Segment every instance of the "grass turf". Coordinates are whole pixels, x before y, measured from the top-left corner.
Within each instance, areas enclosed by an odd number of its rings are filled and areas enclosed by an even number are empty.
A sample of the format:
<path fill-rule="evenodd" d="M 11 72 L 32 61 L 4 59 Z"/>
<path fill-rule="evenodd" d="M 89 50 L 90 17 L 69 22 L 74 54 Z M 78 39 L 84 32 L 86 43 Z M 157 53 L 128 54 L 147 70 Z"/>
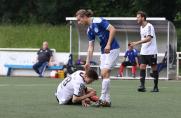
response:
<path fill-rule="evenodd" d="M 181 87 L 181 81 L 160 81 L 160 88 L 161 92 L 157 93 L 150 93 L 149 91 L 152 87 L 152 81 L 147 81 L 146 87 L 148 91 L 144 93 L 138 93 L 136 90 L 138 84 L 138 80 L 113 80 L 111 83 L 112 108 L 96 108 L 94 107 L 84 108 L 80 106 L 67 105 L 67 106 L 58 105 L 54 97 L 54 93 L 58 84 L 62 80 L 48 79 L 30 78 L 26 78 L 18 77 L 10 78 L 0 77 L 0 117 L 3 118 L 86 118 L 146 118 L 180 118 L 181 114 L 180 110 L 181 106 L 181 93 L 180 95 Z M 99 81 L 89 86 L 95 88 L 100 94 L 100 88 L 101 82 Z"/>
<path fill-rule="evenodd" d="M 0 25 L 0 47 L 3 48 L 40 48 L 42 44 L 43 41 L 47 41 L 49 42 L 49 46 L 50 48 L 54 48 L 58 51 L 67 52 L 69 51 L 69 26 L 67 25 L 60 25 L 54 26 L 46 24 L 38 24 L 24 25 L 20 25 L 2 24 L 4 25 Z"/>
<path fill-rule="evenodd" d="M 3 48 L 39 48 L 42 44 L 42 42 L 46 40 L 49 42 L 49 46 L 52 48 L 54 48 L 58 51 L 67 52 L 69 51 L 69 27 L 68 23 L 66 26 L 65 24 L 59 25 L 54 26 L 46 24 L 29 24 L 24 25 L 22 24 L 18 25 L 6 24 L 0 24 L 0 47 Z M 177 30 L 178 44 L 178 51 L 181 51 L 181 29 L 179 26 L 175 29 Z M 73 36 L 74 37 L 73 44 L 76 43 L 77 39 L 74 38 L 77 37 L 75 30 Z"/>

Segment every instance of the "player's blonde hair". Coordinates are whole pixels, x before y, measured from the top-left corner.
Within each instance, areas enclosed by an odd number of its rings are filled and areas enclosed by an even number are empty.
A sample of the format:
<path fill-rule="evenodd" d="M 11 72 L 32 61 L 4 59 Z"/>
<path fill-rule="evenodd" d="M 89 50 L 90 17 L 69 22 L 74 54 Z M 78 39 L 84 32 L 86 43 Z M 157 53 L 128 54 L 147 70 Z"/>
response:
<path fill-rule="evenodd" d="M 89 9 L 88 10 L 82 9 L 81 9 L 76 12 L 76 16 L 80 15 L 78 16 L 82 17 L 84 16 L 88 17 L 92 17 L 93 13 L 93 11 Z"/>

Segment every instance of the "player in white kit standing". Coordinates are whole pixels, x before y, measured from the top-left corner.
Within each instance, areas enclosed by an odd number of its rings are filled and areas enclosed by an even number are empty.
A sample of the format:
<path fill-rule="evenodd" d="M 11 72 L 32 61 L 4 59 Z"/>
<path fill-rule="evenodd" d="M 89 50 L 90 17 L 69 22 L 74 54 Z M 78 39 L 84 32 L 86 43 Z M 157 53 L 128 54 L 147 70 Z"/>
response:
<path fill-rule="evenodd" d="M 76 12 L 76 16 L 78 24 L 80 24 L 88 26 L 87 31 L 87 35 L 89 40 L 88 51 L 85 67 L 86 71 L 90 66 L 90 62 L 93 55 L 94 48 L 94 44 L 96 36 L 98 36 L 100 42 L 101 50 L 101 54 L 100 61 L 101 61 L 100 65 L 102 81 L 102 85 L 101 96 L 99 101 L 97 105 L 100 106 L 106 107 L 110 107 L 111 106 L 110 91 L 110 76 L 111 70 L 115 65 L 117 62 L 119 58 L 119 51 L 120 53 L 119 45 L 115 38 L 116 29 L 111 25 L 108 21 L 101 17 L 97 18 L 92 17 L 93 13 L 91 10 L 87 10 L 81 9 Z"/>
<path fill-rule="evenodd" d="M 137 22 L 140 26 L 140 30 L 141 40 L 134 42 L 131 43 L 132 47 L 133 46 L 141 44 L 141 49 L 140 54 L 141 58 L 140 71 L 140 80 L 141 84 L 138 89 L 139 92 L 144 92 L 146 91 L 145 86 L 146 67 L 147 65 L 151 66 L 152 70 L 152 75 L 154 79 L 154 86 L 152 91 L 150 92 L 159 92 L 158 85 L 158 81 L 159 75 L 157 69 L 157 48 L 156 37 L 154 28 L 152 24 L 146 21 L 146 15 L 143 11 L 139 11 L 138 13 L 137 11 Z"/>

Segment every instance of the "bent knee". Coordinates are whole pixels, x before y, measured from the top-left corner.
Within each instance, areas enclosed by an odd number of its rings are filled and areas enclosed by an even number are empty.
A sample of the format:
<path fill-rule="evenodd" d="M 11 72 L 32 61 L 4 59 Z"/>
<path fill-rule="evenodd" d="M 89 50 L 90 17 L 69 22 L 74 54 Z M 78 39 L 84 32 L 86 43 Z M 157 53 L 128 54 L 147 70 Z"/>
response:
<path fill-rule="evenodd" d="M 96 90 L 92 90 L 92 91 L 96 96 Z"/>
<path fill-rule="evenodd" d="M 101 70 L 101 76 L 104 78 L 109 78 L 110 74 L 110 70 L 108 69 L 105 69 Z"/>
<path fill-rule="evenodd" d="M 141 64 L 140 67 L 140 69 L 146 69 L 146 65 L 145 64 Z"/>

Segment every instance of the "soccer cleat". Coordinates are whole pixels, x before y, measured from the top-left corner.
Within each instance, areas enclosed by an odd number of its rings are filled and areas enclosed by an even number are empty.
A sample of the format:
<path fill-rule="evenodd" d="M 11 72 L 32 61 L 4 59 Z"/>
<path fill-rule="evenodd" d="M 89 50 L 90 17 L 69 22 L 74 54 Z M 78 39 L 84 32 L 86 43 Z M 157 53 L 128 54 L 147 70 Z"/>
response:
<path fill-rule="evenodd" d="M 109 102 L 100 100 L 94 105 L 97 107 L 111 107 L 111 102 Z"/>
<path fill-rule="evenodd" d="M 103 101 L 102 100 L 98 100 L 95 104 L 96 107 L 100 107 L 103 103 Z"/>
<path fill-rule="evenodd" d="M 138 90 L 137 88 L 138 92 L 145 92 L 146 90 L 147 89 L 143 86 L 139 86 Z"/>
<path fill-rule="evenodd" d="M 103 107 L 111 107 L 111 102 L 108 102 L 106 100 L 102 106 Z"/>
<path fill-rule="evenodd" d="M 154 87 L 152 91 L 151 89 L 151 92 L 159 92 L 159 91 L 158 87 Z"/>

